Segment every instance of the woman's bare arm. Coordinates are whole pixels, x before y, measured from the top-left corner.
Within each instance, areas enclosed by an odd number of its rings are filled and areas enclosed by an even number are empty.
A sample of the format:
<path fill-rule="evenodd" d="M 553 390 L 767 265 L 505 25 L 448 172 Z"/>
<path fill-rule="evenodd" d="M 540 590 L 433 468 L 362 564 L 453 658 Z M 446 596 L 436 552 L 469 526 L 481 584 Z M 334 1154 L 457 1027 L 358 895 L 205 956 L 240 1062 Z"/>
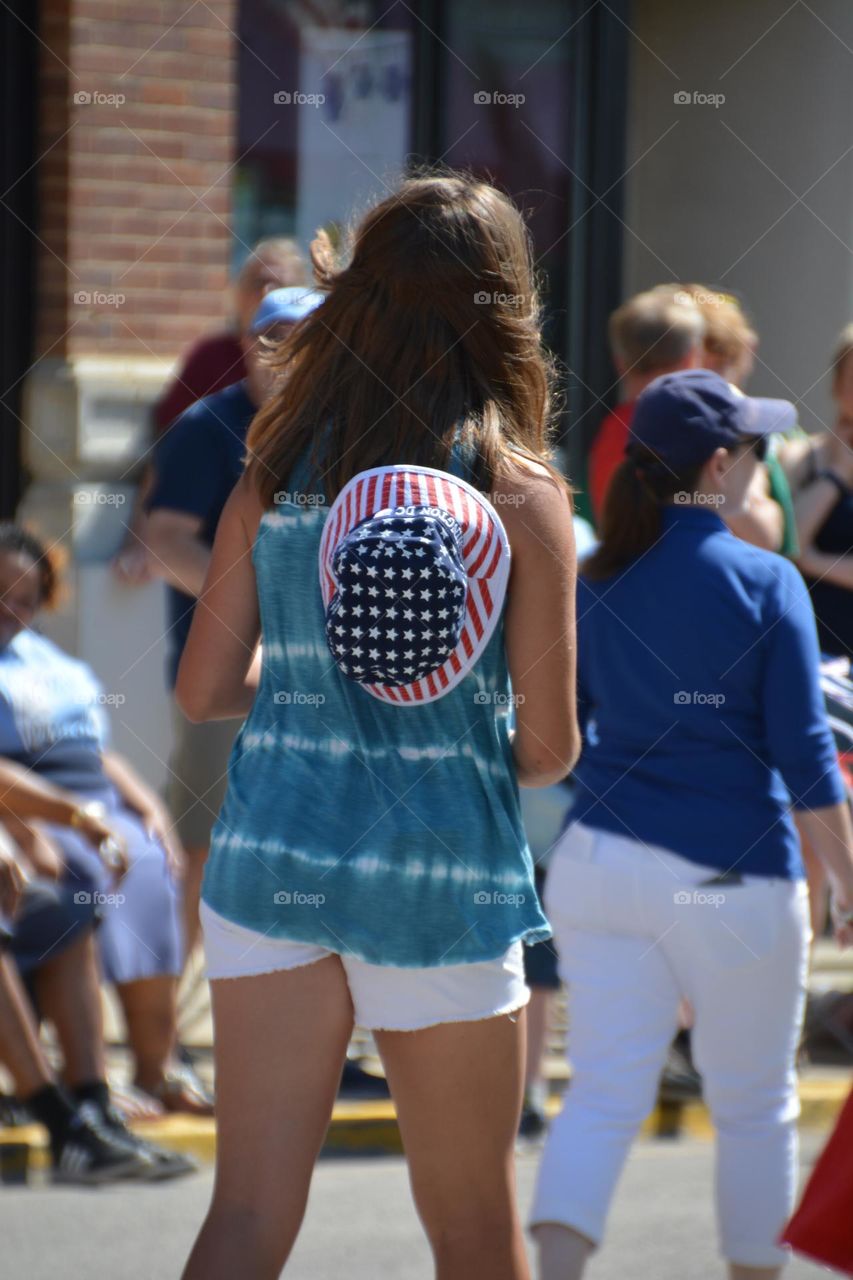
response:
<path fill-rule="evenodd" d="M 0 820 L 9 817 L 24 820 L 40 820 L 64 826 L 70 826 L 81 802 L 74 794 L 51 783 L 34 772 L 4 757 L 0 762 Z"/>
<path fill-rule="evenodd" d="M 104 772 L 116 789 L 128 807 L 141 814 L 149 812 L 156 808 L 162 807 L 162 801 L 156 792 L 136 771 L 124 757 L 113 751 L 104 751 L 101 756 Z"/>
<path fill-rule="evenodd" d="M 512 551 L 512 565 L 505 622 L 505 645 L 515 704 L 513 748 L 520 785 L 535 787 L 549 786 L 567 776 L 579 755 L 580 743 L 576 707 L 575 600 L 576 562 L 571 506 L 568 492 L 536 464 L 525 463 L 494 485 L 493 498 L 506 527 Z"/>
<path fill-rule="evenodd" d="M 201 591 L 210 562 L 211 552 L 201 537 L 202 521 L 200 517 L 166 509 L 156 509 L 147 517 L 146 540 L 152 573 L 186 594 L 197 597 Z"/>
<path fill-rule="evenodd" d="M 797 560 L 797 564 L 801 571 L 809 577 L 829 582 L 837 586 L 853 591 L 853 555 L 843 555 L 821 552 L 810 546 L 803 550 Z M 853 609 L 853 600 L 849 606 Z"/>

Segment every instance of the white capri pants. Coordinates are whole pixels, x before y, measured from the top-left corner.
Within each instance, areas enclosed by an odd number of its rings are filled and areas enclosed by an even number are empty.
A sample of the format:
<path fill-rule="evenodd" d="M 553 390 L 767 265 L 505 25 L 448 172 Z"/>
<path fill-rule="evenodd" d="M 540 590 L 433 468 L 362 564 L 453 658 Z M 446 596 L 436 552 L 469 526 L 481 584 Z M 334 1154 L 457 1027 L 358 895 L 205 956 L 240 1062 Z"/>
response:
<path fill-rule="evenodd" d="M 551 1129 L 540 1166 L 529 1226 L 558 1222 L 600 1244 L 611 1200 L 632 1140 L 655 1101 L 659 1078 L 677 1025 L 679 1001 L 687 996 L 694 1009 L 693 1054 L 717 1133 L 716 1200 L 722 1255 L 732 1263 L 756 1267 L 780 1266 L 790 1254 L 775 1243 L 795 1204 L 798 1159 L 796 1055 L 804 1012 L 811 934 L 806 882 L 745 875 L 743 885 L 696 887 L 719 873 L 662 849 L 575 823 L 561 838 L 550 865 L 544 898 L 569 996 L 569 1050 L 574 1074 L 562 1110 Z"/>

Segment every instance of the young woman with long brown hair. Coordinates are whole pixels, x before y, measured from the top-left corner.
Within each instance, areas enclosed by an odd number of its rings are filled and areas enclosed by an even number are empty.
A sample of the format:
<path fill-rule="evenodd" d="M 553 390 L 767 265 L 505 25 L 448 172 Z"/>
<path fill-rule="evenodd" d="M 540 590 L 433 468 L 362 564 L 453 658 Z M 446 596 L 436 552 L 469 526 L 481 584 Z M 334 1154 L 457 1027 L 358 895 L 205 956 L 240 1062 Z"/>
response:
<path fill-rule="evenodd" d="M 550 933 L 537 902 L 516 785 L 545 786 L 567 774 L 579 749 L 574 704 L 574 552 L 569 491 L 548 459 L 551 387 L 524 224 L 513 204 L 489 185 L 458 175 L 414 177 L 367 213 L 355 231 L 350 264 L 338 269 L 323 235 L 312 246 L 317 280 L 327 297 L 274 355 L 282 383 L 250 428 L 248 468 L 226 508 L 177 682 L 178 701 L 193 720 L 248 714 L 231 755 L 228 793 L 215 830 L 201 899 L 216 1032 L 218 1163 L 213 1203 L 188 1264 L 186 1280 L 277 1277 L 296 1239 L 354 1020 L 374 1033 L 398 1111 L 416 1201 L 442 1280 L 525 1280 L 528 1273 L 514 1201 L 513 1149 L 522 1096 L 524 988 L 520 949 Z M 258 689 L 246 682 L 261 637 L 263 657 Z"/>

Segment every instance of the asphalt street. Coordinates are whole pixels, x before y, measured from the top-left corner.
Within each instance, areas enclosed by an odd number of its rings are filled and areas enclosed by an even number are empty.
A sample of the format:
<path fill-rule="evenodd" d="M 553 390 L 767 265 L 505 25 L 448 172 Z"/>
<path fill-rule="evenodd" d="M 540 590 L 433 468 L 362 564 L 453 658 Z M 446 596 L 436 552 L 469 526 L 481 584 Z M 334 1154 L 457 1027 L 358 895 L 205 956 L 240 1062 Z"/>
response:
<path fill-rule="evenodd" d="M 128 1184 L 95 1191 L 42 1187 L 0 1188 L 0 1278 L 12 1280 L 176 1280 L 210 1196 L 212 1172 L 208 1169 L 198 1176 L 161 1186 Z M 708 1280 L 725 1274 L 716 1253 L 712 1198 L 712 1145 L 707 1141 L 643 1141 L 636 1146 L 619 1189 L 606 1245 L 587 1271 L 591 1280 Z M 292 1280 L 431 1280 L 433 1274 L 428 1250 L 410 1198 L 404 1162 L 397 1157 L 326 1159 L 318 1165 L 303 1231 L 284 1274 Z M 531 1195 L 536 1164 L 535 1154 L 519 1156 L 519 1193 L 525 1209 Z M 786 1280 L 814 1280 L 829 1273 L 798 1260 L 787 1269 Z M 806 1171 L 821 1145 L 820 1137 L 807 1135 L 802 1146 Z"/>

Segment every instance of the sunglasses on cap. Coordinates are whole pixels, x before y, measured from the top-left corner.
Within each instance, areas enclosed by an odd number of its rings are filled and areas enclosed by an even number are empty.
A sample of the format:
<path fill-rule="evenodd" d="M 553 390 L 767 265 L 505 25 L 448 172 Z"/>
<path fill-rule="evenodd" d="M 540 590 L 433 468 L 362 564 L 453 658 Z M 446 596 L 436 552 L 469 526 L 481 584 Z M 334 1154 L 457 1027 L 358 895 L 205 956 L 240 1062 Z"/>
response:
<path fill-rule="evenodd" d="M 766 458 L 768 453 L 768 438 L 765 434 L 758 436 L 745 436 L 738 439 L 735 443 L 734 447 L 744 447 L 753 451 L 759 462 L 763 462 Z"/>

